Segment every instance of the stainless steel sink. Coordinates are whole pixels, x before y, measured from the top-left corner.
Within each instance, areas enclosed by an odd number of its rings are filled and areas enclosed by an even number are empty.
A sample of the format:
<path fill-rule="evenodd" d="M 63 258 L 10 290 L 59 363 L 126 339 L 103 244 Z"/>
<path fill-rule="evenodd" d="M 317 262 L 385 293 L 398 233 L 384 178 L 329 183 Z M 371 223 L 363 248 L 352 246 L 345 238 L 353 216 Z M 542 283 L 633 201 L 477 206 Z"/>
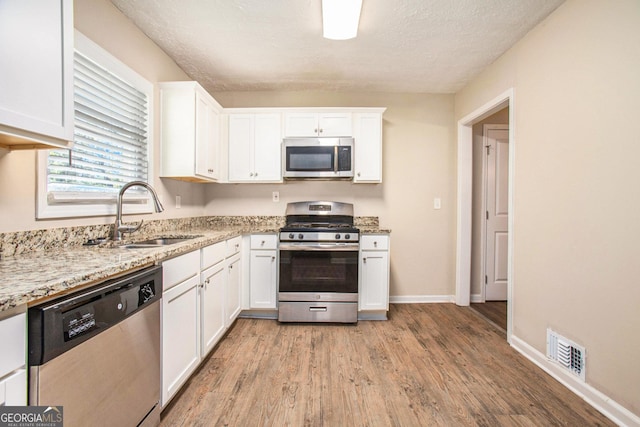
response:
<path fill-rule="evenodd" d="M 160 247 L 179 243 L 196 238 L 203 237 L 198 235 L 191 235 L 187 236 L 160 237 L 147 240 L 126 244 L 121 247 L 128 248 L 147 248 Z"/>

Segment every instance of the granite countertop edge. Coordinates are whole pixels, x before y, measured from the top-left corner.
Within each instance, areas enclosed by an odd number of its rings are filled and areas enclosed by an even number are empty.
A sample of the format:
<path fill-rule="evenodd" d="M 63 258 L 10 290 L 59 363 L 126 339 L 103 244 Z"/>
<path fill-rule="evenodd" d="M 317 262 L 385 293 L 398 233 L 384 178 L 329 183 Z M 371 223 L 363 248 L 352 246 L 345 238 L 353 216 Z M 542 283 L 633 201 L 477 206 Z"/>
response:
<path fill-rule="evenodd" d="M 231 227 L 217 230 L 205 229 L 181 230 L 174 233 L 162 233 L 162 235 L 198 236 L 186 241 L 162 247 L 134 249 L 110 245 L 80 246 L 49 251 L 35 252 L 7 257 L 0 260 L 0 313 L 40 303 L 57 296 L 83 289 L 107 280 L 147 266 L 156 265 L 168 259 L 238 236 L 246 234 L 275 233 L 280 229 L 276 226 L 254 226 L 248 227 Z M 390 234 L 390 230 L 372 226 L 360 227 L 361 234 Z M 138 241 L 156 236 L 136 236 Z"/>

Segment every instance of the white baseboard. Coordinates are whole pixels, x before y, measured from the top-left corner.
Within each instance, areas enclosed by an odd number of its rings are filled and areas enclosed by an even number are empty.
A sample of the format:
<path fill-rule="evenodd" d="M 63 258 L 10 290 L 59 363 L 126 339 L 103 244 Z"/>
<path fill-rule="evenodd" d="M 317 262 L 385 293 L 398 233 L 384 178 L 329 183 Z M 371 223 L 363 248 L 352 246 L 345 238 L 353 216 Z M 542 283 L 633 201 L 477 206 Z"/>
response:
<path fill-rule="evenodd" d="M 390 303 L 455 303 L 455 295 L 414 295 L 412 296 L 390 296 Z"/>
<path fill-rule="evenodd" d="M 471 294 L 470 299 L 471 297 L 470 302 L 473 303 L 484 303 L 485 301 L 482 297 L 482 295 L 480 294 Z"/>
<path fill-rule="evenodd" d="M 582 381 L 577 377 L 569 373 L 551 361 L 546 358 L 546 356 L 516 336 L 511 335 L 511 346 L 546 372 L 607 417 L 620 426 L 640 426 L 640 416 L 633 413 L 592 386 Z"/>

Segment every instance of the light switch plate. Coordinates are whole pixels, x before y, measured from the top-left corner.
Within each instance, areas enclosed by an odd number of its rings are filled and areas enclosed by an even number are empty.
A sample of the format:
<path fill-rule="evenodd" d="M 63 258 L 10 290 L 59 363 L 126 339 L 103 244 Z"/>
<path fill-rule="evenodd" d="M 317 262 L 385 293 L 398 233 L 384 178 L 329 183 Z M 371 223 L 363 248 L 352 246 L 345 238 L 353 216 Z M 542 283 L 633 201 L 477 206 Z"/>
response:
<path fill-rule="evenodd" d="M 439 198 L 434 198 L 433 205 L 434 209 L 441 209 L 441 199 Z"/>

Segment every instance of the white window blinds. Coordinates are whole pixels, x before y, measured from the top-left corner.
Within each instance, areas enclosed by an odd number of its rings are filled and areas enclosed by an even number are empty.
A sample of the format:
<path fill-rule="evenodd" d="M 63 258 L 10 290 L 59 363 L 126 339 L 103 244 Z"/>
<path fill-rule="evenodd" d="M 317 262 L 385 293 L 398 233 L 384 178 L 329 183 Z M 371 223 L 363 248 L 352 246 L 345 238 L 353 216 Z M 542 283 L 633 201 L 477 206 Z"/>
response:
<path fill-rule="evenodd" d="M 121 187 L 127 182 L 134 180 L 148 181 L 148 159 L 149 105 L 148 94 L 140 90 L 76 51 L 74 62 L 74 101 L 75 119 L 74 144 L 72 150 L 54 150 L 49 153 L 47 167 L 47 189 L 49 202 L 64 202 L 69 196 L 76 200 L 85 198 L 85 203 L 95 200 L 113 199 Z"/>

